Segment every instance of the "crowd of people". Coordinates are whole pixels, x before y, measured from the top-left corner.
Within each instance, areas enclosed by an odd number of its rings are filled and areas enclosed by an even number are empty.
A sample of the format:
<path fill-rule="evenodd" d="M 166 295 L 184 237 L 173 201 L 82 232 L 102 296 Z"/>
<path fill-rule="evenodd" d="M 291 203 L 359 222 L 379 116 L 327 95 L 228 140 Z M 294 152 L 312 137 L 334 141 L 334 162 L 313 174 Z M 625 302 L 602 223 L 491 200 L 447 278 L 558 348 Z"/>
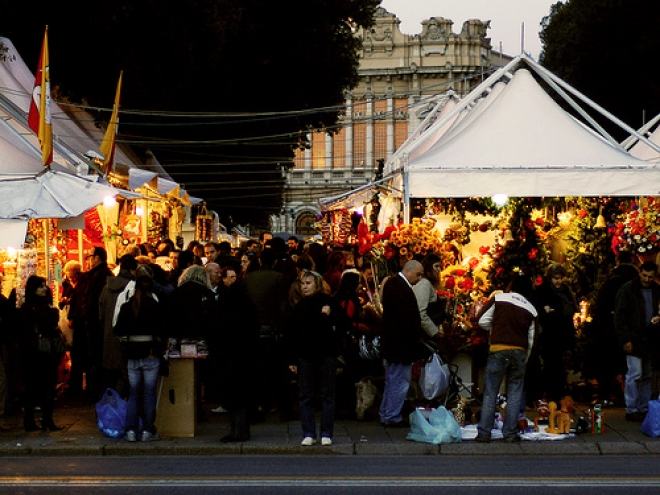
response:
<path fill-rule="evenodd" d="M 27 281 L 24 304 L 15 312 L 16 301 L 0 298 L 0 323 L 5 347 L 16 346 L 20 359 L 0 361 L 0 404 L 5 407 L 8 387 L 23 406 L 25 431 L 61 429 L 53 422 L 53 401 L 60 378 L 60 329 L 70 349 L 71 369 L 65 394 L 97 402 L 109 387 L 128 399 L 126 441 L 157 441 L 157 385 L 173 340 L 189 339 L 205 350 L 205 359 L 196 360 L 196 394 L 198 419 L 203 420 L 207 412 L 228 412 L 230 428 L 222 442 L 242 442 L 251 439 L 250 426 L 276 412 L 285 421 L 300 418 L 302 445 L 332 445 L 335 417 L 355 415 L 355 385 L 364 375 L 385 378 L 378 415 L 385 427 L 407 426 L 405 410 L 414 366 L 443 345 L 443 322 L 451 318 L 437 292 L 442 260 L 433 254 L 407 261 L 377 284 L 370 264 L 357 265 L 345 252 L 314 243 L 304 247 L 295 236 L 285 241 L 266 232 L 237 250 L 228 243 L 191 243 L 181 251 L 169 240 L 132 247 L 120 257 L 117 266 L 108 266 L 106 249 L 97 246 L 86 252 L 85 269 L 77 262 L 66 263 L 58 308 L 44 279 L 33 275 Z M 495 403 L 505 374 L 509 407 L 523 412 L 526 398 L 541 397 L 558 402 L 567 392 L 567 354 L 576 348 L 573 316 L 577 309 L 575 298 L 566 284 L 567 270 L 560 264 L 551 264 L 540 286 L 534 287 L 529 274 L 512 273 L 512 283 L 503 294 L 493 294 L 476 319 L 490 334 L 482 416 L 478 440 L 489 441 Z M 656 348 L 655 329 L 660 322 L 660 287 L 655 281 L 657 265 L 645 262 L 638 270 L 622 255 L 620 263 L 601 288 L 594 317 L 599 351 L 612 360 L 591 370 L 607 394 L 618 371 L 625 375 L 626 419 L 637 421 L 644 416 L 651 394 L 652 351 Z M 505 423 L 505 439 L 518 441 L 513 413 Z M 361 344 L 381 339 L 374 353 L 364 353 Z M 319 432 L 316 423 L 316 405 L 322 408 Z M 35 407 L 41 409 L 41 425 L 35 421 Z"/>

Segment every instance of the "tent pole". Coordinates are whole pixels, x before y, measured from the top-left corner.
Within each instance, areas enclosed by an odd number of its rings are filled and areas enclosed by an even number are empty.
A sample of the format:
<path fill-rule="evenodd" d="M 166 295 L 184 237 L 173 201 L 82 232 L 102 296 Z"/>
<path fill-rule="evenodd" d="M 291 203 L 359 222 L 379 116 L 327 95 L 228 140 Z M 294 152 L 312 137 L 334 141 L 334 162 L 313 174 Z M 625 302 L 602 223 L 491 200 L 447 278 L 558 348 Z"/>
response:
<path fill-rule="evenodd" d="M 44 239 L 45 260 L 47 285 L 50 287 L 52 280 L 52 276 L 50 268 L 50 230 L 49 219 L 45 218 L 43 221 L 43 225 L 45 240 Z"/>
<path fill-rule="evenodd" d="M 410 200 L 409 191 L 408 176 L 408 172 L 404 172 L 404 212 L 404 224 L 410 224 Z"/>
<path fill-rule="evenodd" d="M 78 256 L 79 262 L 83 268 L 84 271 L 85 267 L 84 261 L 83 244 L 83 232 L 82 228 L 77 230 L 78 238 L 77 236 L 78 244 Z"/>

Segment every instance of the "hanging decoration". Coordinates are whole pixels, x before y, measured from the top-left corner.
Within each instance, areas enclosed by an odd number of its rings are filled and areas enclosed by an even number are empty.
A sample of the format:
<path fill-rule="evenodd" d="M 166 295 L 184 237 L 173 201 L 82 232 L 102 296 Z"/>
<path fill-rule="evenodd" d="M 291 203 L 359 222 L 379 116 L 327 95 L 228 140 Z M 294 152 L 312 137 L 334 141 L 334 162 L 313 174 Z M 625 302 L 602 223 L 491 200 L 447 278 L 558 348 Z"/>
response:
<path fill-rule="evenodd" d="M 607 200 L 600 200 L 596 198 L 575 198 L 576 213 L 566 236 L 568 247 L 565 252 L 566 264 L 569 273 L 568 282 L 573 292 L 579 300 L 585 298 L 590 301 L 594 300 L 599 286 L 606 274 L 608 274 L 614 265 L 614 255 L 610 248 L 610 241 L 606 230 L 599 227 L 599 217 L 604 222 L 603 211 L 613 211 L 614 202 Z"/>
<path fill-rule="evenodd" d="M 656 253 L 660 251 L 660 201 L 653 197 L 644 197 L 637 201 L 632 201 L 628 204 L 620 203 L 620 215 L 610 227 L 608 233 L 612 236 L 611 247 L 616 254 L 623 249 L 636 254 Z"/>

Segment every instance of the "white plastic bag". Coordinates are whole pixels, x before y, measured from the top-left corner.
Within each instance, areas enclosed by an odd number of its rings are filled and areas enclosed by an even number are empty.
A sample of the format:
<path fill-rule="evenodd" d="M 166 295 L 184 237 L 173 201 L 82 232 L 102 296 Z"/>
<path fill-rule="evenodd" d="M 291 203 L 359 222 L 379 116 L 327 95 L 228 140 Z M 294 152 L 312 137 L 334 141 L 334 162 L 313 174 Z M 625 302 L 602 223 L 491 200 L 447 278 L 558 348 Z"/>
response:
<path fill-rule="evenodd" d="M 419 382 L 420 387 L 424 396 L 427 400 L 431 400 L 443 394 L 448 389 L 450 378 L 450 372 L 447 363 L 437 353 L 433 353 L 432 357 L 429 359 L 421 371 Z"/>

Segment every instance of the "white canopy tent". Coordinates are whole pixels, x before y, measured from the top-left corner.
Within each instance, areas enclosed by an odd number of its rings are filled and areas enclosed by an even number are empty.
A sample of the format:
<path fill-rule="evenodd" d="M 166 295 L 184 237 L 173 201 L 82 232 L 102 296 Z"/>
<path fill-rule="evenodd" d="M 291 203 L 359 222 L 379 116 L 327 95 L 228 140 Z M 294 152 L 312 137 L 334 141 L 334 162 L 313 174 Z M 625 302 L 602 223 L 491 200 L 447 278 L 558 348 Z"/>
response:
<path fill-rule="evenodd" d="M 526 55 L 521 54 L 482 83 L 451 109 L 443 114 L 430 126 L 424 121 L 422 131 L 412 135 L 390 159 L 384 169 L 397 176 L 391 181 L 394 188 L 404 191 L 404 204 L 408 208 L 410 198 L 449 197 L 491 197 L 496 194 L 505 194 L 510 197 L 577 196 L 619 196 L 660 195 L 660 164 L 647 162 L 633 156 L 609 135 L 583 107 L 588 107 L 624 130 L 656 154 L 660 154 L 660 147 L 621 121 Z M 574 109 L 580 120 L 562 109 L 539 84 L 532 73 L 544 81 Z"/>
<path fill-rule="evenodd" d="M 71 218 L 80 215 L 89 209 L 103 203 L 106 197 L 119 195 L 133 199 L 143 197 L 139 194 L 122 190 L 97 182 L 95 177 L 84 177 L 62 171 L 44 169 L 42 173 L 20 177 L 0 178 L 0 218 L 6 219 L 29 218 Z"/>
<path fill-rule="evenodd" d="M 402 154 L 404 180 L 409 197 L 488 197 L 501 193 L 511 196 L 627 196 L 660 194 L 660 167 L 631 156 L 586 114 L 564 90 L 568 91 L 632 134 L 636 132 L 612 116 L 525 55 L 521 55 L 475 90 L 443 120 L 448 120 L 481 95 L 487 87 L 492 90 L 483 101 L 488 105 L 473 118 L 469 114 L 452 125 L 461 129 L 456 131 L 451 127 L 422 155 L 414 155 L 415 147 Z M 591 127 L 579 121 L 561 108 L 533 78 L 530 69 L 548 82 L 579 111 Z M 639 134 L 638 138 L 648 146 L 658 147 Z M 436 126 L 445 124 L 440 119 Z M 475 106 L 474 112 L 484 104 Z"/>
<path fill-rule="evenodd" d="M 648 146 L 645 142 L 630 139 L 621 144 L 630 148 L 630 154 L 644 161 L 657 163 L 660 162 L 660 152 Z M 648 135 L 648 139 L 653 143 L 660 145 L 660 125 L 656 125 L 660 120 L 660 114 L 659 114 L 638 131 L 645 135 L 655 126 L 655 130 Z"/>

